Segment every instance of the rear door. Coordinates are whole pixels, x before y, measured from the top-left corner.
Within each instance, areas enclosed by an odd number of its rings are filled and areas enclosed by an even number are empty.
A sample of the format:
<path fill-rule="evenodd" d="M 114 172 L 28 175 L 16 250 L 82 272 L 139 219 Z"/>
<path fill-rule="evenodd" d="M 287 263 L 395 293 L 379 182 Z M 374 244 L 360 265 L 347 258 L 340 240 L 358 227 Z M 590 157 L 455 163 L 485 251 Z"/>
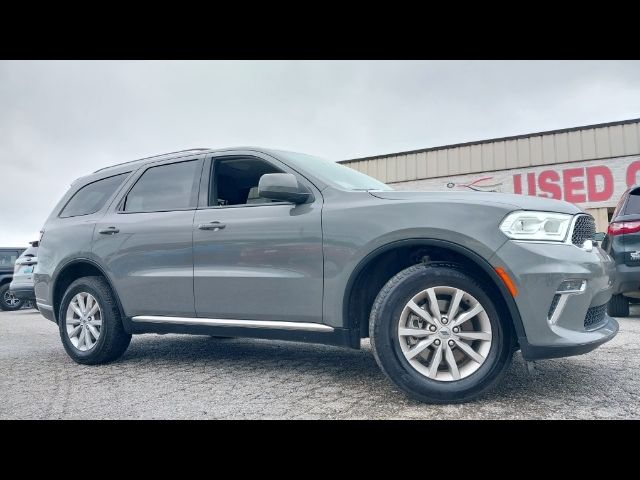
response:
<path fill-rule="evenodd" d="M 126 316 L 150 315 L 194 317 L 195 313 L 193 291 L 193 260 L 192 229 L 203 162 L 203 156 L 194 156 L 151 164 L 138 173 L 119 202 L 115 203 L 96 226 L 94 238 L 93 253 L 99 257 L 113 281 L 125 312 Z"/>

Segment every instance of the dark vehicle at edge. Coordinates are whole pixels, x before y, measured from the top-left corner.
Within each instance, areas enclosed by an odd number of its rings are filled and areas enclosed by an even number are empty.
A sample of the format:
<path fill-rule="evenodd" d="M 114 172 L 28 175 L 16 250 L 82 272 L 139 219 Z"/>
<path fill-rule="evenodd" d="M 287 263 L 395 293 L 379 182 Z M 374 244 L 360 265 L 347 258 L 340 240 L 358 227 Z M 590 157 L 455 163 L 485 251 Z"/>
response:
<path fill-rule="evenodd" d="M 21 308 L 24 302 L 10 293 L 10 284 L 12 280 L 14 272 L 14 265 L 16 261 L 24 251 L 24 248 L 0 248 L 0 310 L 11 311 L 17 310 Z"/>
<path fill-rule="evenodd" d="M 640 299 L 640 185 L 635 185 L 627 190 L 622 196 L 613 214 L 606 237 L 602 244 L 603 249 L 614 258 L 616 266 L 616 272 L 614 278 L 613 294 L 608 306 L 610 316 L 623 317 L 629 316 L 629 303 L 637 303 Z"/>

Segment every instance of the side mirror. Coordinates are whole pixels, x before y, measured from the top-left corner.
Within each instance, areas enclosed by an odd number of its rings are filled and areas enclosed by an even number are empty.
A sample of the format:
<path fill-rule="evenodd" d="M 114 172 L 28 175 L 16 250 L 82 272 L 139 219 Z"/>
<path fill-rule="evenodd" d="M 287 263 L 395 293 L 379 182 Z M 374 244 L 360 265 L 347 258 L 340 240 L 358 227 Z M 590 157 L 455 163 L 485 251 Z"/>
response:
<path fill-rule="evenodd" d="M 598 232 L 594 234 L 593 239 L 594 241 L 601 242 L 605 239 L 606 235 L 606 233 L 604 232 Z"/>
<path fill-rule="evenodd" d="M 273 173 L 262 175 L 259 181 L 258 190 L 258 195 L 261 197 L 275 200 L 292 202 L 298 204 L 305 203 L 311 195 L 309 191 L 303 186 L 298 183 L 295 175 L 287 173 Z"/>

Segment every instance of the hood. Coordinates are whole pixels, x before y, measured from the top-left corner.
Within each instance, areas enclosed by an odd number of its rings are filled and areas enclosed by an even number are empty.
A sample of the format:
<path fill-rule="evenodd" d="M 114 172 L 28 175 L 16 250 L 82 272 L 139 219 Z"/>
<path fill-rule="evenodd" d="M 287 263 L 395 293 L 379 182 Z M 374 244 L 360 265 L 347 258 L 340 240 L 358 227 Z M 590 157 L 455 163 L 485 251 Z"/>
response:
<path fill-rule="evenodd" d="M 491 192 L 466 192 L 444 191 L 431 192 L 421 191 L 397 191 L 369 191 L 371 195 L 381 199 L 392 200 L 463 203 L 476 204 L 480 203 L 509 205 L 515 210 L 535 210 L 571 214 L 581 213 L 583 211 L 575 205 L 568 202 L 540 197 L 532 196 Z"/>

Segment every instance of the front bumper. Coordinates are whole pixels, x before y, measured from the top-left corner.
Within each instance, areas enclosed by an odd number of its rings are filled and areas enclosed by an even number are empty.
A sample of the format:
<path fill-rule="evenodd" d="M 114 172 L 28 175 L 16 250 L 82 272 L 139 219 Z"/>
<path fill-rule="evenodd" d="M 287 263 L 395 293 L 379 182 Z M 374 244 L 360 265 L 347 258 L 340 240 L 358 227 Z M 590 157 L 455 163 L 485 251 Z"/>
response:
<path fill-rule="evenodd" d="M 611 257 L 596 246 L 590 253 L 571 244 L 561 244 L 507 241 L 490 260 L 494 267 L 505 268 L 516 285 L 519 292 L 514 299 L 519 311 L 522 325 L 518 332 L 519 342 L 523 356 L 529 360 L 560 357 L 582 354 L 590 351 L 613 338 L 618 331 L 618 323 L 606 314 L 606 305 L 612 294 L 615 265 Z M 552 321 L 552 303 L 561 283 L 567 280 L 583 280 L 587 283 L 582 291 L 566 296 L 561 309 Z M 594 310 L 601 313 L 597 323 L 588 323 L 587 318 Z"/>

